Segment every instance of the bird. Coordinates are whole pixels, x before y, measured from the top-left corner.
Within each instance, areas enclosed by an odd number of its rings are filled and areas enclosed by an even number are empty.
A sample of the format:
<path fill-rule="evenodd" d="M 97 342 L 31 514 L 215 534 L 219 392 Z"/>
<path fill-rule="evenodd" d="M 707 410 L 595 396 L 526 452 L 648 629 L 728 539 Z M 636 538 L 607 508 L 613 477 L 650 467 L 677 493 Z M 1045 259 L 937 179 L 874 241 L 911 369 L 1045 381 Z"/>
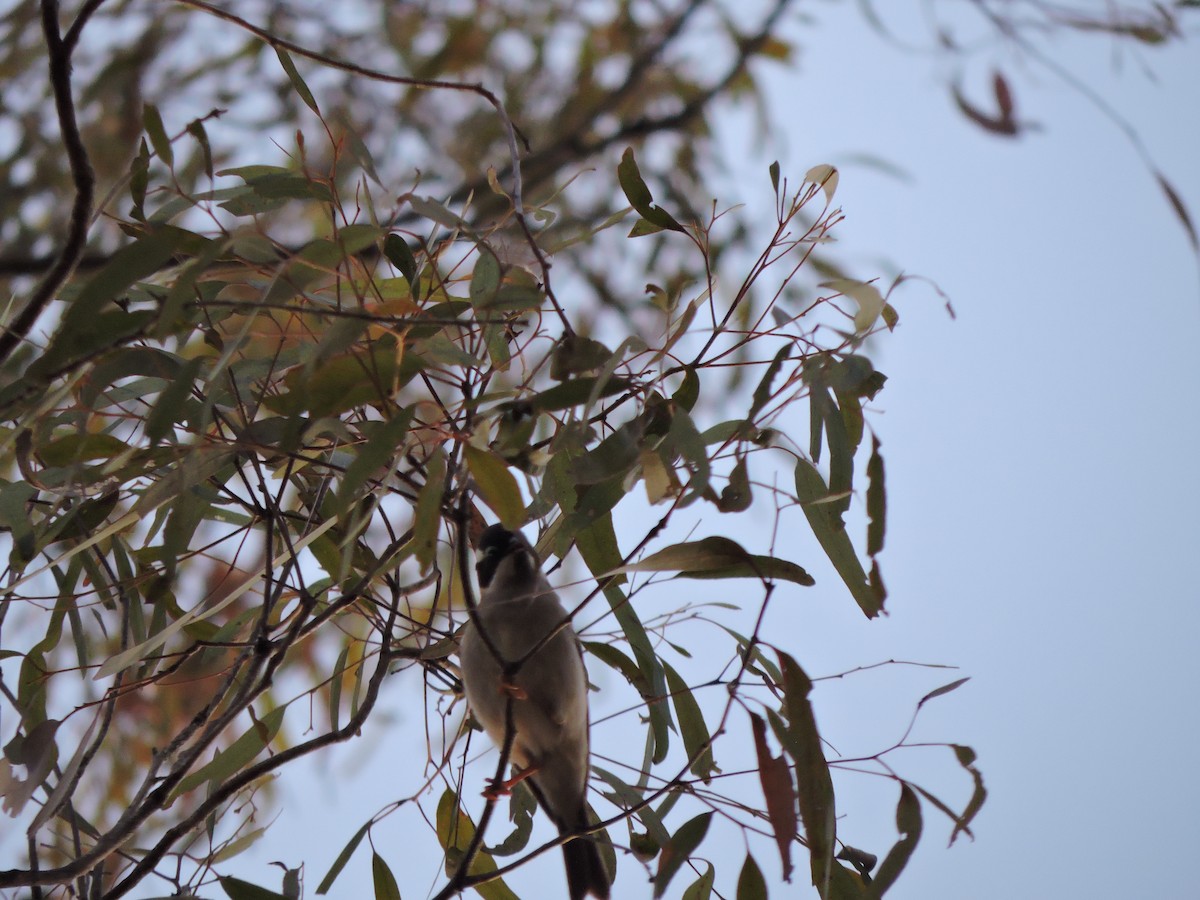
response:
<path fill-rule="evenodd" d="M 483 794 L 495 799 L 523 780 L 562 835 L 580 835 L 562 844 L 570 899 L 581 900 L 589 895 L 608 900 L 611 882 L 593 837 L 579 833 L 590 828 L 586 800 L 589 758 L 588 680 L 581 646 L 562 603 L 544 575 L 536 552 L 522 533 L 492 524 L 480 535 L 476 569 L 481 592 L 480 602 L 464 630 L 460 645 L 460 668 L 467 701 L 476 719 L 498 747 L 505 747 L 511 703 L 512 740 L 509 759 L 517 772 L 511 780 L 490 786 Z M 520 660 L 544 642 L 528 659 Z"/>

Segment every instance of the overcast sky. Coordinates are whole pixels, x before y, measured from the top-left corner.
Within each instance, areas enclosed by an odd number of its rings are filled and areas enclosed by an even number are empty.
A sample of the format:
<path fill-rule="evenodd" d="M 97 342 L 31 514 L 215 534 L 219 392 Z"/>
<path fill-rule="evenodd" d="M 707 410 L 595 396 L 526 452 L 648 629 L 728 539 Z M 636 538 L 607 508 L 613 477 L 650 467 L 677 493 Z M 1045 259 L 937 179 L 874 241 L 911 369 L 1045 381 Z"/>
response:
<path fill-rule="evenodd" d="M 829 620 L 832 641 L 851 637 L 859 657 L 912 658 L 958 664 L 971 683 L 928 706 L 922 735 L 973 745 L 991 793 L 975 829 L 977 838 L 945 851 L 946 830 L 927 810 L 925 838 L 911 867 L 888 897 L 1006 900 L 1016 897 L 1184 897 L 1196 889 L 1177 851 L 1200 845 L 1200 780 L 1194 762 L 1200 711 L 1193 695 L 1200 678 L 1200 594 L 1195 577 L 1200 479 L 1195 461 L 1200 428 L 1200 278 L 1184 232 L 1127 139 L 1084 98 L 1040 69 L 1015 78 L 1004 56 L 982 57 L 965 70 L 965 89 L 985 103 L 992 61 L 1013 76 L 1019 116 L 1041 122 L 1044 130 L 1014 142 L 988 136 L 958 116 L 940 80 L 947 68 L 888 49 L 846 3 L 819 7 L 830 40 L 807 42 L 798 89 L 781 73 L 774 77 L 777 98 L 798 110 L 784 155 L 792 170 L 869 151 L 909 171 L 911 184 L 845 164 L 838 197 L 847 215 L 839 240 L 869 271 L 876 251 L 901 269 L 933 278 L 951 297 L 959 318 L 951 322 L 936 296 L 914 283 L 895 298 L 902 327 L 878 348 L 877 365 L 891 377 L 877 404 L 889 478 L 889 536 L 884 558 L 891 616 L 876 623 Z M 1116 75 L 1111 42 L 1073 38 L 1056 42 L 1051 52 L 1130 121 L 1196 217 L 1200 210 L 1200 61 L 1195 44 L 1138 54 L 1155 71 L 1155 83 L 1128 57 Z"/>

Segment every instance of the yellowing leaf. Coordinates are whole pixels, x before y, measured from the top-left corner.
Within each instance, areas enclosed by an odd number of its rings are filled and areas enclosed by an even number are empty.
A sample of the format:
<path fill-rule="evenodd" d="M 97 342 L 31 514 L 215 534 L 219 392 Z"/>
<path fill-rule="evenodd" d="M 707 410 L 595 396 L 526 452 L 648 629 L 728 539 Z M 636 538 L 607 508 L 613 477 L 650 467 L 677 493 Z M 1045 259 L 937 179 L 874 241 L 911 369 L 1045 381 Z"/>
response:
<path fill-rule="evenodd" d="M 831 203 L 837 188 L 839 180 L 839 174 L 836 168 L 827 164 L 818 164 L 807 171 L 804 177 L 804 182 L 819 185 L 825 193 L 827 203 Z"/>
<path fill-rule="evenodd" d="M 829 282 L 824 282 L 819 286 L 831 288 L 855 300 L 859 308 L 854 318 L 856 330 L 861 333 L 870 329 L 883 311 L 885 301 L 878 289 L 874 285 L 851 279 L 836 279 Z"/>

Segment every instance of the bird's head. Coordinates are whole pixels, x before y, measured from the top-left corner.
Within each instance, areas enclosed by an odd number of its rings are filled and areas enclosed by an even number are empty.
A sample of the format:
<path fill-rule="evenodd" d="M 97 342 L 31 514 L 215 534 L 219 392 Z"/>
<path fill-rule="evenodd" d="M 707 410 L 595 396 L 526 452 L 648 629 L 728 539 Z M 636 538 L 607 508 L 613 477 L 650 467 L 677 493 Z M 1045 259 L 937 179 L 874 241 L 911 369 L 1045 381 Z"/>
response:
<path fill-rule="evenodd" d="M 540 562 L 534 549 L 522 533 L 511 531 L 496 523 L 485 529 L 480 538 L 478 547 L 479 557 L 476 568 L 480 588 L 485 590 L 498 578 L 503 582 L 516 584 L 531 583 L 540 570 Z"/>

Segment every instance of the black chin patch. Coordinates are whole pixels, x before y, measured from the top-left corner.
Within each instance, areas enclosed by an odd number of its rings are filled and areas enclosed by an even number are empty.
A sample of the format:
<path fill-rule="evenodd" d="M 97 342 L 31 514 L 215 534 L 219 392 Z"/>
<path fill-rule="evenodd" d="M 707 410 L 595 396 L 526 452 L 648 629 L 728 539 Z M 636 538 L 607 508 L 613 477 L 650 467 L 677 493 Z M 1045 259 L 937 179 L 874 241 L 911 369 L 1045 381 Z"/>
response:
<path fill-rule="evenodd" d="M 480 538 L 478 549 L 480 556 L 476 565 L 477 577 L 481 588 L 486 589 L 493 579 L 500 563 L 514 553 L 525 549 L 525 545 L 519 536 L 497 524 L 485 529 Z"/>

